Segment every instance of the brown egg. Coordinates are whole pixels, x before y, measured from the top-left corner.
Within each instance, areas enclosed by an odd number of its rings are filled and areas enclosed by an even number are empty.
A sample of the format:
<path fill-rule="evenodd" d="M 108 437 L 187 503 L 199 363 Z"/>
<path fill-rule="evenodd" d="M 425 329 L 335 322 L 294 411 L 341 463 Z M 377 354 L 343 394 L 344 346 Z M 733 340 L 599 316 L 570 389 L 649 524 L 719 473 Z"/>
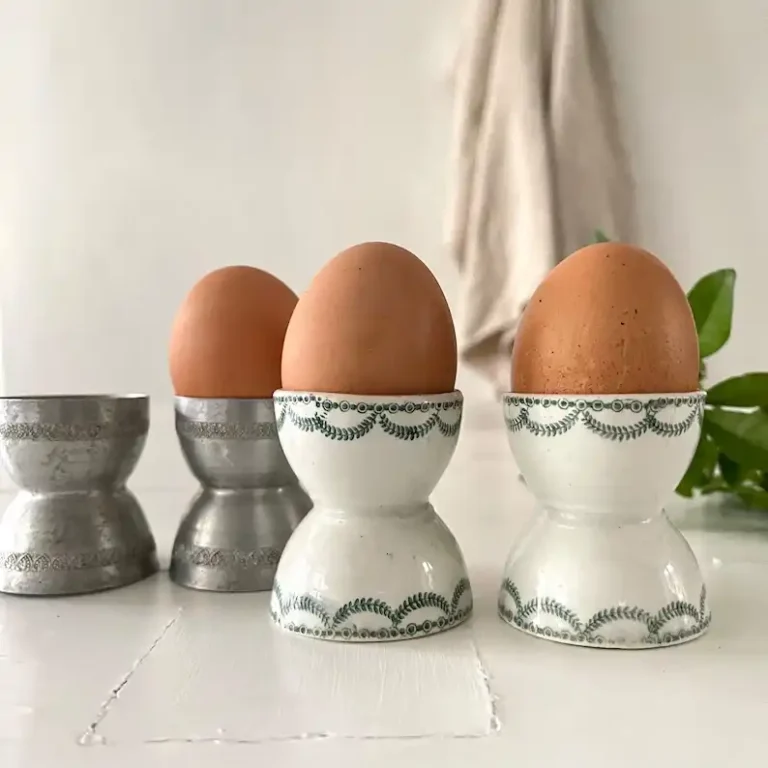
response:
<path fill-rule="evenodd" d="M 655 255 L 631 245 L 609 242 L 588 246 L 575 252 L 552 270 L 533 295 L 523 315 L 514 344 L 512 362 L 512 391 L 519 393 L 554 394 L 626 394 L 691 392 L 698 389 L 699 363 L 698 339 L 694 321 L 685 293 L 669 269 Z"/>
<path fill-rule="evenodd" d="M 171 335 L 169 359 L 171 377 L 175 393 L 182 396 L 204 398 L 268 398 L 281 386 L 280 375 L 283 342 L 291 314 L 298 300 L 296 295 L 281 281 L 267 272 L 249 266 L 232 266 L 213 271 L 200 280 L 187 295 L 176 316 Z"/>
<path fill-rule="evenodd" d="M 363 243 L 342 252 L 325 265 L 299 300 L 288 327 L 283 351 L 282 370 L 283 388 L 291 390 L 366 395 L 406 395 L 446 393 L 454 390 L 457 368 L 457 342 L 452 316 L 441 288 L 427 266 L 409 251 L 389 243 Z"/>

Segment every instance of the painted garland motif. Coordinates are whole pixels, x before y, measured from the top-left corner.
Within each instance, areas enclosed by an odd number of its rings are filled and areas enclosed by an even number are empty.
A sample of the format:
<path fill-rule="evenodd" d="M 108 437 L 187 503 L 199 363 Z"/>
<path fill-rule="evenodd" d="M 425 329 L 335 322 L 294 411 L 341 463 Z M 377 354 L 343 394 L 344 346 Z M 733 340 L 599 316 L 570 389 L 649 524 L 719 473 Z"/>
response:
<path fill-rule="evenodd" d="M 708 607 L 706 587 L 702 588 L 698 607 L 689 602 L 677 600 L 671 602 L 654 614 L 636 606 L 617 605 L 599 611 L 585 621 L 557 600 L 548 597 L 532 599 L 524 603 L 517 587 L 510 579 L 505 579 L 500 590 L 498 605 L 498 613 L 504 621 L 525 631 L 544 637 L 586 645 L 607 646 L 624 644 L 625 640 L 606 636 L 600 631 L 619 620 L 636 622 L 644 627 L 646 633 L 634 644 L 648 646 L 671 644 L 695 637 L 703 633 L 711 624 L 711 613 Z M 671 621 L 687 617 L 694 623 L 682 630 L 665 632 L 664 628 Z M 558 630 L 540 623 L 541 615 L 553 616 L 561 623 L 562 629 Z"/>
<path fill-rule="evenodd" d="M 277 430 L 281 430 L 287 422 L 303 432 L 320 434 L 332 440 L 341 441 L 353 441 L 363 438 L 377 426 L 386 434 L 398 440 L 411 441 L 424 438 L 436 429 L 443 437 L 455 437 L 459 432 L 462 415 L 462 398 L 439 403 L 424 402 L 372 403 L 341 401 L 309 395 L 277 395 L 274 400 L 277 411 Z M 357 424 L 342 427 L 331 423 L 328 417 L 334 412 L 359 414 L 362 418 Z M 391 417 L 398 414 L 424 414 L 425 418 L 418 424 L 401 424 Z M 300 415 L 293 405 L 313 406 L 315 412 L 311 415 Z M 444 417 L 447 413 L 453 413 L 454 419 Z"/>
<path fill-rule="evenodd" d="M 433 592 L 422 592 L 412 595 L 394 608 L 379 598 L 359 597 L 345 603 L 334 612 L 329 611 L 319 599 L 308 594 L 298 595 L 284 593 L 279 584 L 274 583 L 270 611 L 274 622 L 289 631 L 318 638 L 344 640 L 387 640 L 422 636 L 454 626 L 464 621 L 472 613 L 473 601 L 469 579 L 463 578 L 456 586 L 450 599 Z M 357 627 L 354 617 L 372 613 L 386 620 L 386 625 L 370 629 Z M 422 609 L 430 609 L 435 617 L 418 623 L 405 621 L 411 614 Z M 287 618 L 296 613 L 309 614 L 317 619 L 313 624 L 299 623 Z"/>
<path fill-rule="evenodd" d="M 578 400 L 507 395 L 504 399 L 505 406 L 515 406 L 520 408 L 516 416 L 504 415 L 508 430 L 514 433 L 524 430 L 537 437 L 556 437 L 569 432 L 577 423 L 581 423 L 592 433 L 604 439 L 621 442 L 637 439 L 649 432 L 663 438 L 674 438 L 684 434 L 703 419 L 705 394 L 698 393 L 688 396 L 673 398 L 656 398 L 646 401 L 631 399 L 618 399 L 611 401 L 582 399 Z M 530 409 L 535 406 L 556 409 L 564 414 L 555 421 L 538 421 L 531 416 Z M 618 414 L 628 412 L 637 416 L 638 420 L 630 424 L 609 424 L 599 417 L 601 413 Z M 680 421 L 671 422 L 658 418 L 666 408 L 688 408 L 687 415 Z"/>

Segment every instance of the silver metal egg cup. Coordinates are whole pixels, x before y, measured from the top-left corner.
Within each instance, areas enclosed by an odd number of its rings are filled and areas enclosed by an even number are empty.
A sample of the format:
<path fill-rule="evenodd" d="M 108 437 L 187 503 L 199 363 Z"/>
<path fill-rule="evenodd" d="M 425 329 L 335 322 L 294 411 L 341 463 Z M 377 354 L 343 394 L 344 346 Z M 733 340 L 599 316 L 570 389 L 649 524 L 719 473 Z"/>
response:
<path fill-rule="evenodd" d="M 0 591 L 20 595 L 71 595 L 116 588 L 142 580 L 158 571 L 155 542 L 139 502 L 125 486 L 141 455 L 149 427 L 149 397 L 142 395 L 74 395 L 0 398 L 0 461 L 20 490 L 0 515 Z"/>
<path fill-rule="evenodd" d="M 183 586 L 201 590 L 232 592 L 266 591 L 272 588 L 277 565 L 287 542 L 296 527 L 312 507 L 312 502 L 301 487 L 279 444 L 273 399 L 211 399 L 175 397 L 176 431 L 188 466 L 201 485 L 178 529 L 172 552 L 170 574 L 173 581 Z"/>

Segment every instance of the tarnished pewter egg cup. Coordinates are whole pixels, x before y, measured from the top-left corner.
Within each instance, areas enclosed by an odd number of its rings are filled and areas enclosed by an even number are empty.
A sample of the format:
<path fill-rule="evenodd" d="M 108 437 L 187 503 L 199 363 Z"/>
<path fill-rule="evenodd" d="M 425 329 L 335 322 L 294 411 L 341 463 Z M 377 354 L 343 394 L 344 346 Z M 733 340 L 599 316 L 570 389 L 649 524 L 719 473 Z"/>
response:
<path fill-rule="evenodd" d="M 192 473 L 202 484 L 180 524 L 173 547 L 170 572 L 171 578 L 180 585 L 201 590 L 232 592 L 266 591 L 272 588 L 276 568 L 284 547 L 294 529 L 311 508 L 312 504 L 286 460 L 279 442 L 272 399 L 210 399 L 175 397 L 176 430 L 184 457 Z"/>
<path fill-rule="evenodd" d="M 85 593 L 125 586 L 148 577 L 158 570 L 155 542 L 139 502 L 125 486 L 141 455 L 149 428 L 149 397 L 142 395 L 75 395 L 0 398 L 0 461 L 20 491 L 0 515 L 0 592 L 27 595 L 61 595 Z"/>
<path fill-rule="evenodd" d="M 361 396 L 279 391 L 274 396 L 280 440 L 287 457 L 316 505 L 302 522 L 286 546 L 278 568 L 269 608 L 274 622 L 285 630 L 312 638 L 353 642 L 403 640 L 425 636 L 456 627 L 471 615 L 473 601 L 466 566 L 457 541 L 428 499 L 447 467 L 458 442 L 463 402 L 461 392 L 423 396 Z"/>
<path fill-rule="evenodd" d="M 656 648 L 690 641 L 702 635 L 710 625 L 711 616 L 705 584 L 696 557 L 682 534 L 674 527 L 663 509 L 689 464 L 699 440 L 706 393 L 646 395 L 561 396 L 510 394 L 504 396 L 504 416 L 510 446 L 528 487 L 539 503 L 539 511 L 523 536 L 511 548 L 498 597 L 499 616 L 511 626 L 540 638 L 583 646 L 628 649 Z"/>

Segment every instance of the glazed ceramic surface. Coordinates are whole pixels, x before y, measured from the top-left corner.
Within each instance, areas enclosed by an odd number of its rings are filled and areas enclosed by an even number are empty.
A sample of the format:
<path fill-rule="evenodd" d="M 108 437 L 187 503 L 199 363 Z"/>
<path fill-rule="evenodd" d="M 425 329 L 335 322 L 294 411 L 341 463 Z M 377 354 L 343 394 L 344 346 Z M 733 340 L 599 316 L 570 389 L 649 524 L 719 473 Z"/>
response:
<path fill-rule="evenodd" d="M 499 595 L 499 614 L 514 627 L 545 638 L 583 645 L 643 649 L 693 640 L 707 629 L 711 620 L 706 590 L 696 559 L 683 537 L 662 511 L 691 460 L 699 437 L 706 393 L 682 395 L 649 396 L 559 397 L 505 395 L 503 408 L 509 442 L 516 461 L 541 510 L 509 555 Z"/>
<path fill-rule="evenodd" d="M 154 540 L 138 501 L 125 486 L 143 450 L 149 426 L 149 398 L 145 396 L 56 396 L 0 399 L 0 460 L 12 479 L 21 489 L 0 517 L 0 591 L 19 594 L 44 595 L 83 593 L 124 586 L 153 574 L 158 568 Z"/>
<path fill-rule="evenodd" d="M 173 547 L 170 572 L 172 579 L 183 586 L 212 591 L 259 591 L 271 589 L 277 565 L 285 545 L 296 526 L 311 508 L 311 501 L 300 486 L 283 453 L 278 438 L 272 399 L 244 399 L 226 400 L 177 397 L 175 401 L 176 431 L 187 465 L 202 485 L 180 524 Z"/>
<path fill-rule="evenodd" d="M 471 615 L 472 595 L 463 556 L 454 537 L 429 503 L 429 497 L 449 463 L 458 441 L 463 402 L 461 392 L 426 397 L 358 397 L 312 393 L 276 392 L 275 400 L 280 440 L 288 460 L 316 505 L 302 522 L 287 545 L 279 565 L 271 601 L 271 612 L 276 624 L 290 631 L 318 638 L 355 641 L 407 639 L 454 627 Z"/>

